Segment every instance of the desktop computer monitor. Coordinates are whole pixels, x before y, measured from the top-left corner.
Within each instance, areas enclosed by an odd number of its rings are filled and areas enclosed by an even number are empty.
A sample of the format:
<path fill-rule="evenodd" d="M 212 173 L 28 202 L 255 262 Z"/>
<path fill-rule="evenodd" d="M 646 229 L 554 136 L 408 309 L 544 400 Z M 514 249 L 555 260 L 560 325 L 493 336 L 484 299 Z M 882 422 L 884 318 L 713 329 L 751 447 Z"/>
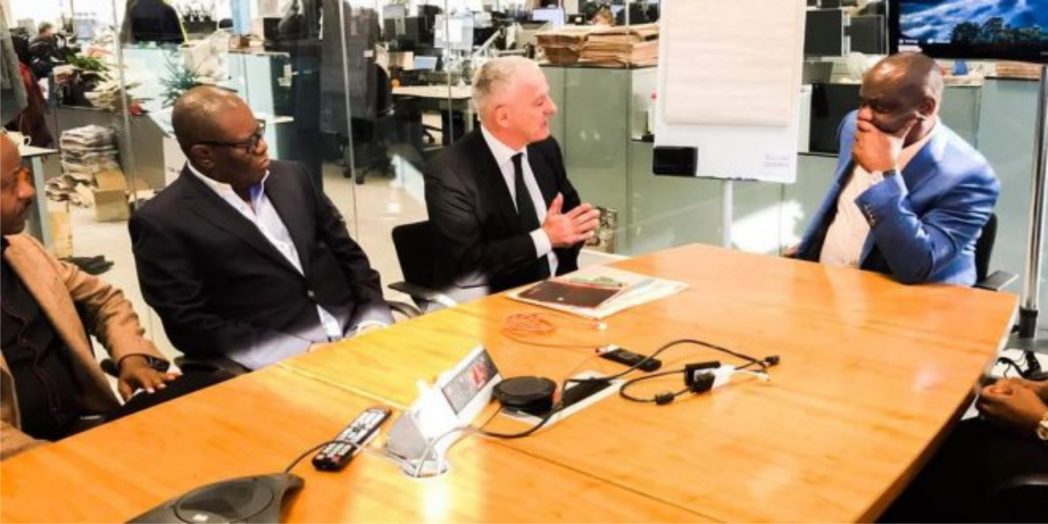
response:
<path fill-rule="evenodd" d="M 545 8 L 541 9 L 533 9 L 531 19 L 534 21 L 545 22 L 549 22 L 553 28 L 558 28 L 564 26 L 566 19 L 565 11 L 561 8 Z"/>
<path fill-rule="evenodd" d="M 473 45 L 473 15 L 457 16 L 436 15 L 434 27 L 434 46 L 453 50 L 472 51 Z"/>
<path fill-rule="evenodd" d="M 439 56 L 429 56 L 415 55 L 413 59 L 413 70 L 424 70 L 433 71 L 437 68 Z"/>
<path fill-rule="evenodd" d="M 849 45 L 850 51 L 871 54 L 887 54 L 886 23 L 883 15 L 866 15 L 864 16 L 854 16 L 850 18 L 848 31 L 850 43 Z"/>
<path fill-rule="evenodd" d="M 844 12 L 840 9 L 818 9 L 806 11 L 804 54 L 809 57 L 831 57 L 844 56 L 848 51 L 845 44 L 844 32 L 845 18 Z"/>

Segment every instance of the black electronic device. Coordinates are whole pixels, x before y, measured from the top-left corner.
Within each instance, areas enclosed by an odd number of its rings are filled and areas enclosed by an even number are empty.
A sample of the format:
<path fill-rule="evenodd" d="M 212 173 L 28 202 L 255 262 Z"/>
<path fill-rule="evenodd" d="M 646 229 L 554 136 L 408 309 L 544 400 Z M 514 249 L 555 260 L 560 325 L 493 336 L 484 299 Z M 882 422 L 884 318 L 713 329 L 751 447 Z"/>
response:
<path fill-rule="evenodd" d="M 304 483 L 302 478 L 289 472 L 230 479 L 200 487 L 167 501 L 153 509 L 131 519 L 129 523 L 161 523 L 182 522 L 198 524 L 225 522 L 265 523 L 278 522 L 287 496 L 302 487 Z"/>
<path fill-rule="evenodd" d="M 571 14 L 567 16 L 567 23 L 570 25 L 586 25 L 586 19 L 585 15 L 581 14 Z"/>
<path fill-rule="evenodd" d="M 600 350 L 599 357 L 631 367 L 637 366 L 638 369 L 648 372 L 652 372 L 658 370 L 662 364 L 658 359 L 647 357 L 643 355 L 626 350 L 620 347 L 612 349 L 610 347 Z"/>
<path fill-rule="evenodd" d="M 698 149 L 695 147 L 661 146 L 656 146 L 653 151 L 653 171 L 654 175 L 685 176 L 692 177 L 696 176 L 698 157 Z"/>
<path fill-rule="evenodd" d="M 562 393 L 560 401 L 560 409 L 565 409 L 611 386 L 611 380 L 584 380 L 577 382 L 572 382 Z"/>
<path fill-rule="evenodd" d="M 928 55 L 937 58 L 990 59 L 1015 60 L 1048 63 L 1048 0 L 1036 0 L 988 2 L 977 2 L 970 0 L 891 0 L 888 9 L 891 53 L 915 48 Z"/>
<path fill-rule="evenodd" d="M 849 47 L 850 51 L 878 55 L 887 53 L 886 23 L 883 15 L 872 15 L 854 16 L 850 17 L 847 31 L 850 43 Z"/>
<path fill-rule="evenodd" d="M 542 377 L 524 376 L 505 379 L 495 386 L 493 393 L 496 399 L 501 403 L 503 407 L 518 411 L 535 414 L 546 414 L 553 408 L 553 397 L 557 386 L 552 380 Z"/>
<path fill-rule="evenodd" d="M 311 461 L 315 469 L 323 471 L 338 471 L 344 468 L 353 457 L 358 454 L 361 448 L 376 435 L 379 427 L 391 415 L 391 410 L 384 407 L 373 407 L 365 410 L 352 421 L 334 440 L 319 451 Z"/>
<path fill-rule="evenodd" d="M 838 133 L 840 124 L 845 115 L 856 109 L 858 105 L 860 84 L 813 83 L 812 88 L 809 151 L 813 153 L 838 154 L 839 147 L 839 137 Z"/>
<path fill-rule="evenodd" d="M 262 21 L 263 25 L 263 36 L 265 41 L 276 41 L 280 39 L 279 30 L 280 17 L 263 17 Z"/>
<path fill-rule="evenodd" d="M 847 23 L 847 18 L 843 10 L 837 8 L 825 9 L 806 10 L 804 53 L 805 57 L 835 57 L 844 56 L 849 51 L 845 37 L 845 27 Z"/>
<path fill-rule="evenodd" d="M 597 379 L 590 380 L 583 379 L 570 382 L 563 391 L 556 411 L 562 411 L 611 386 L 611 380 Z M 542 417 L 548 414 L 553 407 L 552 398 L 552 392 L 547 402 L 533 402 L 523 406 L 510 409 L 538 417 Z M 550 380 L 550 385 L 554 385 Z"/>

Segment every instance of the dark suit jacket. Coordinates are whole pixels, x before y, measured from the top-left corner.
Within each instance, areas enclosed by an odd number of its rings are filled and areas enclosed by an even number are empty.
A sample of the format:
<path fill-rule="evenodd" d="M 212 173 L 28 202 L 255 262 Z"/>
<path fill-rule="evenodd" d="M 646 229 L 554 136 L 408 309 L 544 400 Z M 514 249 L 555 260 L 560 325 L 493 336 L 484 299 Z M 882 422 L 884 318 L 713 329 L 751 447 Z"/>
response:
<path fill-rule="evenodd" d="M 529 232 L 521 229 L 513 200 L 499 168 L 479 129 L 475 129 L 432 160 L 425 168 L 425 195 L 430 220 L 439 232 L 441 248 L 435 263 L 435 272 L 438 285 L 472 289 L 481 288 L 492 294 L 542 279 L 541 267 L 547 263 L 545 258 L 539 259 Z M 563 212 L 580 205 L 580 198 L 566 175 L 560 150 L 556 140 L 551 137 L 543 141 L 529 145 L 527 157 L 544 199 L 547 209 L 558 192 L 564 196 Z M 581 244 L 570 248 L 554 248 L 558 260 L 557 274 L 575 271 Z"/>
<path fill-rule="evenodd" d="M 315 305 L 319 304 L 338 318 L 347 318 L 349 329 L 366 319 L 393 323 L 388 307 L 384 302 L 378 273 L 371 268 L 364 252 L 350 237 L 343 218 L 299 163 L 272 161 L 264 191 L 288 229 L 305 274 L 300 274 L 253 224 L 185 168 L 177 180 L 134 214 L 129 224 L 143 297 L 162 319 L 168 337 L 179 350 L 194 358 L 224 357 L 246 348 L 266 345 L 283 354 L 301 352 L 314 342 L 326 340 Z"/>

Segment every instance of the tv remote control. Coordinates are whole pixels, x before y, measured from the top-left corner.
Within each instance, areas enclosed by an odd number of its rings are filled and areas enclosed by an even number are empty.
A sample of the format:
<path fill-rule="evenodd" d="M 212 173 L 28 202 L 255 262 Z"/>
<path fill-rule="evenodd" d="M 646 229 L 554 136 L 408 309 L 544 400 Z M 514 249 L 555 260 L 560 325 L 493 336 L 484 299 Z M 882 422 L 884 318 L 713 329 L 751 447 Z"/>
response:
<path fill-rule="evenodd" d="M 371 407 L 362 412 L 339 434 L 335 441 L 322 448 L 312 459 L 312 464 L 317 470 L 326 471 L 338 471 L 344 468 L 348 463 L 372 438 L 378 434 L 377 430 L 381 425 L 391 414 L 391 410 L 384 407 Z"/>

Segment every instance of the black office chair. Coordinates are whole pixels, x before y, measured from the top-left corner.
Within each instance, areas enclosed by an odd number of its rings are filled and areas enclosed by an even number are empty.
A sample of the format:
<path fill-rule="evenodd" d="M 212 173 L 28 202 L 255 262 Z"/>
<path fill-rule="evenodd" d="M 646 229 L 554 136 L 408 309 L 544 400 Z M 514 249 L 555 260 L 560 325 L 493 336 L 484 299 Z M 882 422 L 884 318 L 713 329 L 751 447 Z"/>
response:
<path fill-rule="evenodd" d="M 436 286 L 433 262 L 438 252 L 438 236 L 435 226 L 427 221 L 396 226 L 392 231 L 392 237 L 398 260 L 405 280 L 389 284 L 388 287 L 409 295 L 417 306 L 417 315 L 445 307 L 453 307 L 457 302 Z"/>
<path fill-rule="evenodd" d="M 1015 477 L 1004 482 L 993 491 L 984 512 L 979 519 L 989 522 L 1048 522 L 1048 473 L 1035 473 Z"/>
<path fill-rule="evenodd" d="M 983 228 L 975 248 L 975 261 L 977 281 L 974 287 L 987 290 L 999 291 L 1017 279 L 1017 274 L 999 270 L 991 273 L 989 269 L 997 231 L 997 218 L 995 213 L 991 213 L 989 220 Z"/>

